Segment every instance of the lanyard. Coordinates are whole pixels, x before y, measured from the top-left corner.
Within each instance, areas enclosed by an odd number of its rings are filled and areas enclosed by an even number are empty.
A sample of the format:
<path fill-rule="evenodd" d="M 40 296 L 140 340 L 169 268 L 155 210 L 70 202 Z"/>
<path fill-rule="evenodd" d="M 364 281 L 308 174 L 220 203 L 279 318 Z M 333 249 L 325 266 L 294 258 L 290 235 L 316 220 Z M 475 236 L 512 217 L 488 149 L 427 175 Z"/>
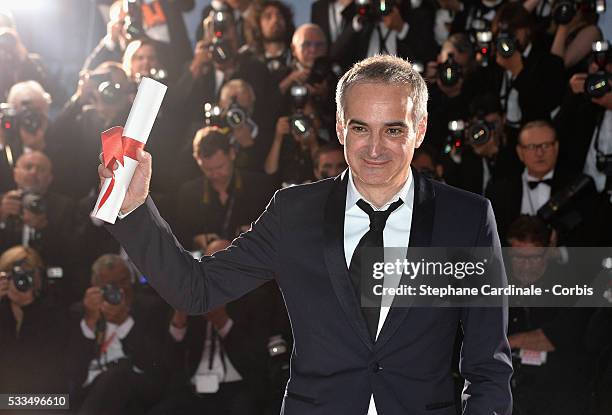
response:
<path fill-rule="evenodd" d="M 378 34 L 379 40 L 379 50 L 381 54 L 389 54 L 390 52 L 388 51 L 386 43 L 388 38 L 391 33 L 391 29 L 389 29 L 383 37 L 382 32 L 380 28 L 380 25 L 376 25 L 376 30 Z"/>

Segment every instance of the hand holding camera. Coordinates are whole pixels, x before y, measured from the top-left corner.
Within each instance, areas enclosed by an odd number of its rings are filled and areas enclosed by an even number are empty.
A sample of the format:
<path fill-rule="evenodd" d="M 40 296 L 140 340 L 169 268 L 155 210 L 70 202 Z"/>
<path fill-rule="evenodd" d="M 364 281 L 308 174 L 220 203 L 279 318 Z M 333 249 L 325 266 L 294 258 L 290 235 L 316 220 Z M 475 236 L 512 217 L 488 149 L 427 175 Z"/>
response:
<path fill-rule="evenodd" d="M 212 60 L 212 55 L 207 43 L 203 39 L 197 42 L 194 52 L 194 57 L 190 65 L 189 69 L 192 74 L 193 78 L 198 78 L 203 75 L 207 73 L 209 67 Z"/>
<path fill-rule="evenodd" d="M 0 275 L 0 300 L 1 300 L 6 296 L 8 295 L 9 287 L 9 281 L 8 276 L 5 272 L 1 272 Z"/>
<path fill-rule="evenodd" d="M 22 190 L 13 190 L 4 194 L 0 203 L 0 221 L 4 222 L 8 217 L 13 216 L 19 216 L 21 212 L 22 206 Z"/>

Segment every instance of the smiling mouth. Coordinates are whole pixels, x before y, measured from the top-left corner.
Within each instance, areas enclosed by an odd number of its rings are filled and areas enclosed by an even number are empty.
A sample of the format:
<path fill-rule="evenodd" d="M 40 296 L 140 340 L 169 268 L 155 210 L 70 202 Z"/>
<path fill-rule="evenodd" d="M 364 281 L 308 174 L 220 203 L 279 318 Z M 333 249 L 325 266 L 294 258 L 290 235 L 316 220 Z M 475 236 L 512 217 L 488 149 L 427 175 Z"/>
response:
<path fill-rule="evenodd" d="M 381 167 L 385 165 L 390 162 L 390 160 L 382 161 L 374 161 L 363 159 L 362 159 L 365 164 L 370 167 Z"/>

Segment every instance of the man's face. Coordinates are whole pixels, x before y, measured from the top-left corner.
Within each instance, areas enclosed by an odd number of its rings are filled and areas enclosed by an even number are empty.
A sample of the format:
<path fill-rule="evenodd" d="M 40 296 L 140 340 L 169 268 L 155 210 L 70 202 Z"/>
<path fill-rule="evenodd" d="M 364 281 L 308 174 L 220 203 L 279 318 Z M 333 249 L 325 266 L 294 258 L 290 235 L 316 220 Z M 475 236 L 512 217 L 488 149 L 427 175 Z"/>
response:
<path fill-rule="evenodd" d="M 518 156 L 525 166 L 529 174 L 535 177 L 540 178 L 547 174 L 555 167 L 558 154 L 558 142 L 553 131 L 547 127 L 535 127 L 522 131 L 519 137 L 519 142 L 516 148 Z"/>
<path fill-rule="evenodd" d="M 227 154 L 220 150 L 219 150 L 209 158 L 203 158 L 198 156 L 197 161 L 206 178 L 214 185 L 227 185 L 231 178 L 233 171 L 233 163 L 235 156 L 232 150 Z"/>
<path fill-rule="evenodd" d="M 315 171 L 315 177 L 319 180 L 330 177 L 334 177 L 340 174 L 346 167 L 346 163 L 343 152 L 340 150 L 336 151 L 330 151 L 320 154 L 318 161 L 318 165 Z"/>
<path fill-rule="evenodd" d="M 219 102 L 219 106 L 224 109 L 227 110 L 231 104 L 233 99 L 235 98 L 238 104 L 242 107 L 249 110 L 251 113 L 254 104 L 252 98 L 246 89 L 242 88 L 227 87 L 222 89 L 220 96 Z"/>
<path fill-rule="evenodd" d="M 425 135 L 427 116 L 421 119 L 416 129 L 412 122 L 413 104 L 408 88 L 376 83 L 353 84 L 346 93 L 344 107 L 344 116 L 338 113 L 336 129 L 340 142 L 344 145 L 345 157 L 355 178 L 357 187 L 381 188 L 401 186 L 409 176 L 409 168 L 415 148 L 420 146 Z"/>
<path fill-rule="evenodd" d="M 52 172 L 52 168 L 50 160 L 42 153 L 35 151 L 36 152 L 26 153 L 19 158 L 14 169 L 14 179 L 19 189 L 32 191 L 39 194 L 45 194 L 53 179 Z"/>
<path fill-rule="evenodd" d="M 445 62 L 448 58 L 451 53 L 454 59 L 461 68 L 465 70 L 469 62 L 470 58 L 468 53 L 462 53 L 457 50 L 455 46 L 448 42 L 445 42 L 440 52 L 439 57 L 439 63 Z"/>
<path fill-rule="evenodd" d="M 260 18 L 260 25 L 263 38 L 266 41 L 275 42 L 284 41 L 286 34 L 286 22 L 280 10 L 274 6 L 268 6 L 263 11 Z"/>
<path fill-rule="evenodd" d="M 546 271 L 549 257 L 549 251 L 548 247 L 540 247 L 531 242 L 518 241 L 514 239 L 510 241 L 512 250 L 511 253 L 511 266 L 513 278 L 517 280 L 524 285 L 534 283 L 542 277 Z"/>
<path fill-rule="evenodd" d="M 305 28 L 300 31 L 301 35 L 296 37 L 296 43 L 292 44 L 292 50 L 295 57 L 304 67 L 309 68 L 314 64 L 316 58 L 324 56 L 327 54 L 327 45 L 325 37 L 320 31 L 313 28 Z"/>
<path fill-rule="evenodd" d="M 151 71 L 151 69 L 159 67 L 159 64 L 156 52 L 152 45 L 143 45 L 135 52 L 132 58 L 131 65 L 131 71 L 133 76 L 137 73 L 148 75 Z"/>

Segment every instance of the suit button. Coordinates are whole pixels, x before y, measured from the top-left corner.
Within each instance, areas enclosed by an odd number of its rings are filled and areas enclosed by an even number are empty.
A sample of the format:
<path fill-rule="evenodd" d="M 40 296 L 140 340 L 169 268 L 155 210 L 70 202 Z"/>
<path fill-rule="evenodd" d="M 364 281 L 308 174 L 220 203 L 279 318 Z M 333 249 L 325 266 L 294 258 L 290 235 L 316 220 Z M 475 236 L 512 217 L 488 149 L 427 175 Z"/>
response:
<path fill-rule="evenodd" d="M 381 371 L 382 371 L 383 367 L 377 362 L 376 362 L 372 364 L 371 368 L 373 373 L 377 373 Z"/>

